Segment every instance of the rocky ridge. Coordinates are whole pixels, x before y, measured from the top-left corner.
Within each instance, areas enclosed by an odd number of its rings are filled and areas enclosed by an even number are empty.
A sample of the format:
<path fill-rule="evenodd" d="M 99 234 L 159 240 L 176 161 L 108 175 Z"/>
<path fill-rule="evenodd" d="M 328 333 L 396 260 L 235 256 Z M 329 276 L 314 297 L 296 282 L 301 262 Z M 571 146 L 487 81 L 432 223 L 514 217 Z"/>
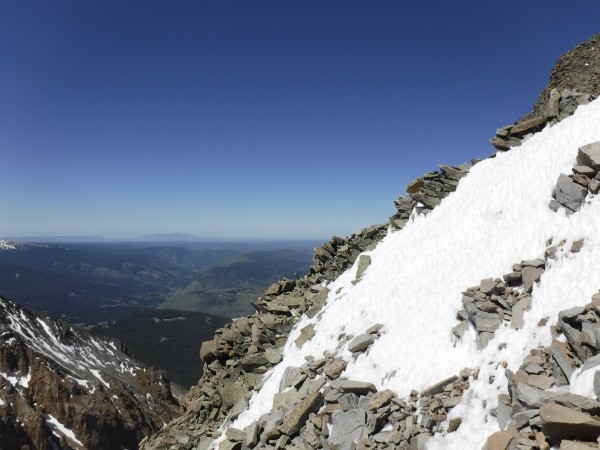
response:
<path fill-rule="evenodd" d="M 503 127 L 497 130 L 496 134 L 490 141 L 495 148 L 503 151 L 520 145 L 523 139 L 544 128 L 547 124 L 551 125 L 573 114 L 579 105 L 586 104 L 600 95 L 600 60 L 597 53 L 600 48 L 600 34 L 596 34 L 587 41 L 578 45 L 572 50 L 562 55 L 553 68 L 550 75 L 550 82 L 540 94 L 531 112 L 511 125 Z"/>
<path fill-rule="evenodd" d="M 153 368 L 146 368 L 125 354 L 118 341 L 107 341 L 84 330 L 41 314 L 36 314 L 4 298 L 0 298 L 0 449 L 135 449 L 142 437 L 157 430 L 165 423 L 178 416 L 180 412 L 177 400 L 173 397 L 168 376 L 163 372 Z"/>
<path fill-rule="evenodd" d="M 184 415 L 142 443 L 142 448 L 178 449 L 207 448 L 221 433 L 217 427 L 225 427 L 247 407 L 252 390 L 259 387 L 264 373 L 281 359 L 280 352 L 290 330 L 302 314 L 316 315 L 327 298 L 328 290 L 322 283 L 335 278 L 359 258 L 356 283 L 371 260 L 360 252 L 373 248 L 390 227 L 400 230 L 415 214 L 428 213 L 453 191 L 470 167 L 466 165 L 458 167 L 440 166 L 440 171 L 429 173 L 409 184 L 406 196 L 395 201 L 397 211 L 387 224 L 371 227 L 346 239 L 335 237 L 315 251 L 315 263 L 307 276 L 294 281 L 284 280 L 270 287 L 255 304 L 257 314 L 236 320 L 218 332 L 214 340 L 202 345 L 201 356 L 206 364 L 205 375 L 185 399 L 186 411 Z M 397 398 L 393 392 L 376 392 L 373 386 L 357 380 L 343 380 L 338 377 L 347 363 L 333 351 L 323 359 L 307 361 L 305 365 L 290 369 L 281 385 L 271 412 L 243 430 L 229 428 L 219 449 L 272 448 L 309 449 L 326 448 L 336 449 L 399 448 L 423 449 L 431 436 L 438 431 L 451 432 L 461 421 L 446 419 L 478 372 L 468 369 L 421 392 L 414 392 L 407 398 Z M 500 278 L 482 280 L 479 286 L 467 289 L 463 294 L 464 309 L 458 313 L 459 325 L 453 330 L 458 340 L 470 323 L 478 334 L 478 346 L 484 347 L 500 324 L 507 321 L 515 328 L 532 301 L 529 293 L 560 244 L 554 247 L 550 244 L 547 254 L 539 259 L 515 264 L 513 271 Z M 558 91 L 563 85 L 560 77 L 566 70 L 553 71 L 554 94 L 545 97 L 532 113 L 498 134 L 497 148 L 504 150 L 520 143 L 523 137 L 572 114 L 577 106 L 590 101 L 599 92 L 590 89 L 591 94 L 580 94 L 589 84 L 575 85 L 568 91 Z M 544 430 L 539 428 L 516 427 L 509 430 L 510 440 L 506 434 L 493 435 L 488 442 L 489 450 L 516 448 L 549 448 L 548 442 L 567 442 L 574 434 L 538 434 Z M 354 353 L 368 352 L 369 346 L 377 336 L 377 331 L 365 330 L 365 334 L 357 337 L 339 336 L 341 345 L 357 345 Z M 533 376 L 560 374 L 550 364 L 547 372 L 528 373 L 530 382 L 543 386 L 549 382 Z M 314 332 L 306 326 L 296 343 L 299 347 L 313 336 Z M 521 410 L 508 414 L 500 406 L 496 414 L 508 424 Z M 544 418 L 549 424 L 556 411 L 544 409 Z M 503 405 L 513 404 L 511 397 L 501 399 Z M 577 410 L 575 403 L 561 407 Z M 540 115 L 544 120 L 527 121 Z"/>

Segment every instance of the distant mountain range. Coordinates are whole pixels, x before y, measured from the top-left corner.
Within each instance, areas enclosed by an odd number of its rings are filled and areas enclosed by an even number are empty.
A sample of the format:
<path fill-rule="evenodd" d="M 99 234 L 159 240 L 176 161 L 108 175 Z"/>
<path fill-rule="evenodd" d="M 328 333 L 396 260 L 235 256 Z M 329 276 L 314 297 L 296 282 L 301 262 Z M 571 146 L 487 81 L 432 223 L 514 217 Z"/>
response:
<path fill-rule="evenodd" d="M 91 243 L 114 242 L 147 242 L 160 243 L 169 242 L 174 243 L 178 242 L 235 243 L 248 242 L 246 243 L 271 242 L 277 242 L 281 243 L 285 242 L 296 243 L 308 242 L 321 243 L 322 239 L 280 239 L 237 237 L 228 238 L 222 237 L 206 237 L 180 232 L 174 232 L 170 233 L 163 233 L 138 235 L 133 233 L 118 233 L 102 235 L 56 235 L 26 236 L 6 236 L 0 238 L 7 241 L 19 243 Z"/>

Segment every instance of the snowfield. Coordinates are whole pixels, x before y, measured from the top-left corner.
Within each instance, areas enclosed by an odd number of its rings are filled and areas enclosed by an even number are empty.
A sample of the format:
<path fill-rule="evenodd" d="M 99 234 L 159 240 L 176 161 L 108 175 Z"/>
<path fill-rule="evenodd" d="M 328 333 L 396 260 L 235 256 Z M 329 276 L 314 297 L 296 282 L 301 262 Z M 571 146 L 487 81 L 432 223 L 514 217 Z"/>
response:
<path fill-rule="evenodd" d="M 498 394 L 506 392 L 507 384 L 502 362 L 515 372 L 531 348 L 551 344 L 550 326 L 556 322 L 559 311 L 588 303 L 600 286 L 600 200 L 589 196 L 581 210 L 572 216 L 551 211 L 548 206 L 558 175 L 571 173 L 579 147 L 600 140 L 600 100 L 578 108 L 575 115 L 533 136 L 519 147 L 476 164 L 454 192 L 427 216 L 417 216 L 401 230 L 390 232 L 370 254 L 373 261 L 358 283 L 352 284 L 356 271 L 356 264 L 328 286 L 331 291 L 322 313 L 313 318 L 303 317 L 290 334 L 283 352 L 283 361 L 269 372 L 261 390 L 253 395 L 249 407 L 231 426 L 241 429 L 269 411 L 286 367 L 303 365 L 305 356 L 322 357 L 325 351 L 336 352 L 340 334 L 359 335 L 375 324 L 384 324 L 383 333 L 368 352 L 354 359 L 343 343 L 337 354 L 350 362 L 342 377 L 371 382 L 379 389 L 391 389 L 403 397 L 413 389 L 421 390 L 468 367 L 481 369 L 478 379 L 472 381 L 461 402 L 449 416 L 462 416 L 462 424 L 456 432 L 444 436 L 439 434 L 428 443 L 428 449 L 480 449 L 489 435 L 499 428 L 489 411 L 496 406 Z M 585 237 L 583 249 L 577 254 L 562 254 L 548 265 L 532 295 L 532 309 L 525 314 L 525 326 L 517 331 L 503 324 L 485 349 L 477 350 L 474 330 L 457 343 L 450 331 L 457 324 L 456 313 L 462 308 L 461 292 L 489 277 L 499 277 L 511 271 L 512 265 L 523 260 L 543 258 L 548 240 L 571 242 Z M 579 370 L 573 377 L 572 390 L 592 396 L 591 381 L 597 367 L 581 375 Z M 302 328 L 310 324 L 315 324 L 315 336 L 299 350 L 294 343 Z M 546 327 L 536 326 L 541 318 L 549 318 Z"/>

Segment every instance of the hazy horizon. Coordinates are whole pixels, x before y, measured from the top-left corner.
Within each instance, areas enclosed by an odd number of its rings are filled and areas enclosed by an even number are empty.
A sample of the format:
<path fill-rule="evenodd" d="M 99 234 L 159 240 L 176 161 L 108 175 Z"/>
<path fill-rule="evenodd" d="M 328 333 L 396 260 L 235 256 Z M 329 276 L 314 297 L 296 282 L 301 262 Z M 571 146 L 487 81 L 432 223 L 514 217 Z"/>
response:
<path fill-rule="evenodd" d="M 565 14 L 565 4 L 508 1 L 494 4 L 472 0 L 460 3 L 383 1 L 374 3 L 334 0 L 327 2 L 235 1 L 213 2 L 37 2 L 26 0 L 0 4 L 0 147 L 2 154 L 0 236 L 104 235 L 126 231 L 138 235 L 174 232 L 221 238 L 326 239 L 333 235 L 345 236 L 372 224 L 385 222 L 395 211 L 393 202 L 411 181 L 443 164 L 460 164 L 495 152 L 488 140 L 499 129 L 529 112 L 559 56 L 599 31 L 596 18 L 600 5 L 596 0 L 583 0 Z"/>

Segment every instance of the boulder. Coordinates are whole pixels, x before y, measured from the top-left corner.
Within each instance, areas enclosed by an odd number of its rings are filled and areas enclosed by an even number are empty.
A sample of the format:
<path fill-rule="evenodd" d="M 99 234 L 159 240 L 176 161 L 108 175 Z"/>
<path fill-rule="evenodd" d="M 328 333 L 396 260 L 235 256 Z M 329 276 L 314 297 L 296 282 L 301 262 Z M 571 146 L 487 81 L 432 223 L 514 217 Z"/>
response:
<path fill-rule="evenodd" d="M 488 437 L 485 447 L 488 450 L 507 450 L 511 448 L 511 444 L 516 440 L 514 436 L 510 433 L 506 431 L 497 431 Z"/>
<path fill-rule="evenodd" d="M 358 262 L 358 265 L 356 273 L 355 280 L 359 280 L 363 274 L 364 274 L 368 267 L 371 263 L 371 257 L 368 255 L 360 255 Z"/>
<path fill-rule="evenodd" d="M 543 432 L 547 436 L 554 439 L 573 439 L 595 441 L 600 437 L 600 420 L 594 417 L 589 414 L 573 410 L 555 403 L 548 403 L 541 406 L 540 411 Z"/>
<path fill-rule="evenodd" d="M 386 389 L 387 390 L 380 391 L 374 394 L 369 401 L 368 405 L 368 409 L 372 411 L 376 410 L 388 404 L 394 395 L 393 391 Z"/>
<path fill-rule="evenodd" d="M 587 194 L 588 190 L 584 187 L 576 183 L 565 174 L 560 174 L 556 185 L 555 194 L 555 198 L 558 203 L 573 212 L 577 211 L 583 202 Z"/>
<path fill-rule="evenodd" d="M 597 142 L 589 144 L 583 146 L 578 149 L 577 163 L 582 166 L 587 166 L 596 172 L 600 171 L 600 142 Z"/>
<path fill-rule="evenodd" d="M 324 371 L 326 375 L 332 379 L 338 378 L 345 369 L 347 365 L 347 362 L 341 358 L 337 358 L 327 363 L 323 368 L 323 372 Z"/>
<path fill-rule="evenodd" d="M 210 359 L 212 358 L 214 354 L 216 354 L 217 349 L 217 345 L 214 339 L 213 340 L 207 341 L 202 342 L 199 354 L 200 354 L 200 359 L 203 361 L 207 361 L 207 358 Z"/>
<path fill-rule="evenodd" d="M 361 409 L 354 409 L 347 411 L 337 411 L 332 414 L 332 427 L 329 439 L 333 445 L 338 445 L 355 442 L 360 439 L 367 438 L 369 434 L 367 426 L 367 414 L 365 410 Z"/>
<path fill-rule="evenodd" d="M 525 266 L 521 273 L 523 282 L 523 286 L 526 292 L 531 292 L 533 284 L 534 283 L 539 281 L 542 273 L 542 269 L 538 267 Z"/>
<path fill-rule="evenodd" d="M 354 393 L 358 395 L 365 395 L 371 392 L 376 392 L 375 386 L 371 383 L 358 381 L 348 380 L 342 380 L 338 379 L 331 382 L 330 386 L 332 389 L 341 391 L 345 393 Z"/>
<path fill-rule="evenodd" d="M 362 334 L 355 337 L 348 345 L 348 350 L 351 352 L 361 352 L 366 350 L 369 346 L 373 344 L 375 340 L 375 336 L 371 334 Z"/>
<path fill-rule="evenodd" d="M 571 349 L 569 345 L 554 339 L 551 345 L 551 352 L 552 356 L 560 368 L 564 373 L 568 380 L 577 368 L 577 362 L 576 357 L 572 354 Z"/>
<path fill-rule="evenodd" d="M 284 416 L 281 428 L 282 432 L 288 435 L 293 435 L 299 431 L 306 421 L 310 413 L 314 412 L 320 408 L 323 402 L 323 396 L 319 390 L 301 401 L 295 406 Z"/>

